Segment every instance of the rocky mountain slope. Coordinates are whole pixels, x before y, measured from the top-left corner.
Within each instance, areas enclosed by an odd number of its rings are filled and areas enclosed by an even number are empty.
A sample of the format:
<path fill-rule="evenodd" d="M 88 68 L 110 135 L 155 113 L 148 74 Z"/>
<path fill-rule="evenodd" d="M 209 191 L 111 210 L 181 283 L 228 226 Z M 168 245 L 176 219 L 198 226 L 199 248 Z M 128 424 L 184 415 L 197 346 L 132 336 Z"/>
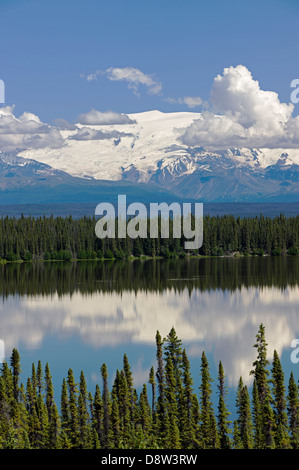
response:
<path fill-rule="evenodd" d="M 2 192 L 26 186 L 28 191 L 39 185 L 55 187 L 60 185 L 81 187 L 83 200 L 90 200 L 89 195 L 99 183 L 117 188 L 117 184 L 128 184 L 130 188 L 146 188 L 151 198 L 158 190 L 182 199 L 196 199 L 206 202 L 241 201 L 299 201 L 299 149 L 259 149 L 237 148 L 212 151 L 202 147 L 189 147 L 183 144 L 181 137 L 188 126 L 201 117 L 200 113 L 162 113 L 157 110 L 129 115 L 129 123 L 114 125 L 86 125 L 78 124 L 71 130 L 60 130 L 64 144 L 59 148 L 28 149 L 10 154 L 0 154 L 0 187 Z"/>

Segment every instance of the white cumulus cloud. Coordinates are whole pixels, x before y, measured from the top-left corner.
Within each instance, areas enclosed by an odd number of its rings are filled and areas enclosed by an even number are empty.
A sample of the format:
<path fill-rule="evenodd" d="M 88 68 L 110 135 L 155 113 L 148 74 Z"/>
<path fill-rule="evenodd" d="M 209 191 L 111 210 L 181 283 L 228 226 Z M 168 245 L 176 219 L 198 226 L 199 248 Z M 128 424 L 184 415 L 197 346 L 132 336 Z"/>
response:
<path fill-rule="evenodd" d="M 69 137 L 69 140 L 87 141 L 92 140 L 102 140 L 115 138 L 113 139 L 119 139 L 123 137 L 132 137 L 132 134 L 123 132 L 121 132 L 114 130 L 106 132 L 105 132 L 87 127 L 81 127 L 83 128 L 78 128 L 77 132 Z"/>
<path fill-rule="evenodd" d="M 14 111 L 14 106 L 7 106 L 0 109 L 0 151 L 9 151 L 20 150 L 30 148 L 60 148 L 63 144 L 63 139 L 58 129 L 40 121 L 39 117 L 32 113 L 25 112 L 18 117 L 15 116 Z"/>
<path fill-rule="evenodd" d="M 214 80 L 211 92 L 211 104 L 214 112 L 203 112 L 201 118 L 195 121 L 184 131 L 181 137 L 182 142 L 191 146 L 204 146 L 215 149 L 231 147 L 278 148 L 299 148 L 299 117 L 292 117 L 295 105 L 280 102 L 278 94 L 272 91 L 266 91 L 261 89 L 258 81 L 254 80 L 250 71 L 243 64 L 238 66 L 225 68 L 222 75 L 217 75 Z"/>
<path fill-rule="evenodd" d="M 105 76 L 111 81 L 122 81 L 127 82 L 129 89 L 133 90 L 134 94 L 139 95 L 139 90 L 141 86 L 145 87 L 148 93 L 154 95 L 160 94 L 162 87 L 161 83 L 153 76 L 143 72 L 137 68 L 131 67 L 111 67 L 105 70 L 98 70 L 87 75 L 81 74 L 81 78 L 85 78 L 89 82 L 97 80 L 101 76 Z"/>
<path fill-rule="evenodd" d="M 117 68 L 110 68 L 106 70 L 107 78 L 112 81 L 124 81 L 128 83 L 128 87 L 133 90 L 134 94 L 138 94 L 139 88 L 141 86 L 145 86 L 150 94 L 156 95 L 160 93 L 162 89 L 162 85 L 155 78 L 150 75 L 146 74 L 137 68 L 129 67 L 120 68 L 116 67 Z"/>

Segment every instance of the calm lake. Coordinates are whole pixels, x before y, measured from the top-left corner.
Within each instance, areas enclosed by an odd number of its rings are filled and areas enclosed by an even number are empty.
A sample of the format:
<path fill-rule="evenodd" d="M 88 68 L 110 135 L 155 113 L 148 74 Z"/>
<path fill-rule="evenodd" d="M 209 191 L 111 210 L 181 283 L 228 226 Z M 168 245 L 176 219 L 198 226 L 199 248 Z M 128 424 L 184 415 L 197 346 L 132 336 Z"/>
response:
<path fill-rule="evenodd" d="M 292 369 L 297 381 L 299 377 L 299 364 L 291 362 L 291 341 L 299 337 L 299 257 L 265 257 L 261 258 L 237 258 L 83 262 L 71 263 L 38 263 L 8 264 L 0 267 L 0 291 L 2 298 L 0 309 L 0 337 L 5 343 L 6 360 L 9 360 L 12 348 L 16 347 L 20 351 L 22 372 L 21 381 L 26 384 L 27 377 L 31 375 L 31 365 L 41 359 L 43 368 L 48 361 L 52 375 L 56 398 L 59 402 L 62 380 L 69 368 L 73 369 L 77 382 L 82 369 L 85 374 L 89 391 L 94 392 L 96 382 L 102 387 L 100 368 L 105 361 L 108 368 L 110 387 L 113 381 L 116 370 L 122 368 L 123 354 L 127 354 L 133 372 L 135 387 L 140 390 L 143 383 L 147 383 L 151 366 L 156 367 L 155 335 L 158 329 L 163 337 L 174 327 L 186 350 L 191 364 L 195 390 L 199 385 L 200 358 L 204 349 L 209 360 L 215 393 L 217 388 L 217 368 L 220 359 L 223 363 L 230 392 L 228 399 L 230 408 L 234 406 L 234 391 L 240 376 L 249 387 L 252 381 L 249 372 L 256 357 L 255 338 L 260 322 L 265 325 L 270 360 L 275 348 L 281 358 L 287 382 Z"/>

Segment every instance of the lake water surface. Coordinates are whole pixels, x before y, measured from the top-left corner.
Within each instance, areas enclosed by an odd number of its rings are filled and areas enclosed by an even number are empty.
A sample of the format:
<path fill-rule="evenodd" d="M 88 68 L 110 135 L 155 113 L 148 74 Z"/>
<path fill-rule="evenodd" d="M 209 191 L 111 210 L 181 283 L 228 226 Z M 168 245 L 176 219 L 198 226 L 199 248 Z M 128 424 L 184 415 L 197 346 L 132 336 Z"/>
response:
<path fill-rule="evenodd" d="M 0 291 L 2 298 L 0 309 L 0 338 L 4 341 L 7 361 L 13 347 L 17 347 L 21 355 L 22 377 L 24 385 L 31 372 L 32 362 L 42 361 L 43 367 L 48 361 L 53 378 L 55 393 L 59 400 L 63 376 L 67 376 L 68 369 L 72 368 L 78 381 L 82 369 L 85 374 L 89 390 L 94 393 L 95 383 L 101 384 L 100 367 L 105 362 L 108 367 L 110 386 L 117 369 L 121 369 L 124 352 L 128 357 L 134 377 L 135 387 L 140 390 L 143 383 L 147 383 L 151 366 L 156 367 L 155 335 L 157 330 L 165 337 L 173 325 L 186 350 L 191 364 L 195 390 L 199 384 L 200 359 L 203 349 L 208 357 L 216 391 L 218 362 L 222 361 L 230 390 L 234 391 L 240 376 L 250 386 L 252 380 L 249 372 L 256 357 L 255 336 L 261 323 L 265 325 L 270 360 L 275 348 L 282 361 L 287 381 L 292 370 L 297 381 L 299 377 L 299 365 L 291 361 L 291 341 L 299 337 L 299 257 L 265 257 L 261 258 L 231 258 L 96 262 L 8 264 L 0 267 Z M 229 400 L 234 403 L 234 395 L 230 394 Z"/>

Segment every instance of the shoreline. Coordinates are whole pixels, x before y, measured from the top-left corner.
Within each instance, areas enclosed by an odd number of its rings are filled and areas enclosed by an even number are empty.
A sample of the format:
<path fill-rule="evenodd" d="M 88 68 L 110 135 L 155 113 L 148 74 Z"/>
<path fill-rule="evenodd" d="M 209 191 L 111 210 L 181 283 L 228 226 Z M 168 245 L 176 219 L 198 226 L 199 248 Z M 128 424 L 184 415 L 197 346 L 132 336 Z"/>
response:
<path fill-rule="evenodd" d="M 287 253 L 275 254 L 245 254 L 238 252 L 226 254 L 220 255 L 191 255 L 185 254 L 184 256 L 178 255 L 168 257 L 158 256 L 150 256 L 146 255 L 137 257 L 131 256 L 123 258 L 115 258 L 117 257 L 109 258 L 88 258 L 84 259 L 78 258 L 72 258 L 68 260 L 52 259 L 42 259 L 22 260 L 24 259 L 12 260 L 0 259 L 0 265 L 11 264 L 36 263 L 57 263 L 80 262 L 91 262 L 120 261 L 133 261 L 164 260 L 193 259 L 210 259 L 229 258 L 233 259 L 244 258 L 260 258 L 271 257 L 275 258 L 282 257 L 289 257 L 293 258 L 299 256 L 299 254 L 291 254 Z"/>

